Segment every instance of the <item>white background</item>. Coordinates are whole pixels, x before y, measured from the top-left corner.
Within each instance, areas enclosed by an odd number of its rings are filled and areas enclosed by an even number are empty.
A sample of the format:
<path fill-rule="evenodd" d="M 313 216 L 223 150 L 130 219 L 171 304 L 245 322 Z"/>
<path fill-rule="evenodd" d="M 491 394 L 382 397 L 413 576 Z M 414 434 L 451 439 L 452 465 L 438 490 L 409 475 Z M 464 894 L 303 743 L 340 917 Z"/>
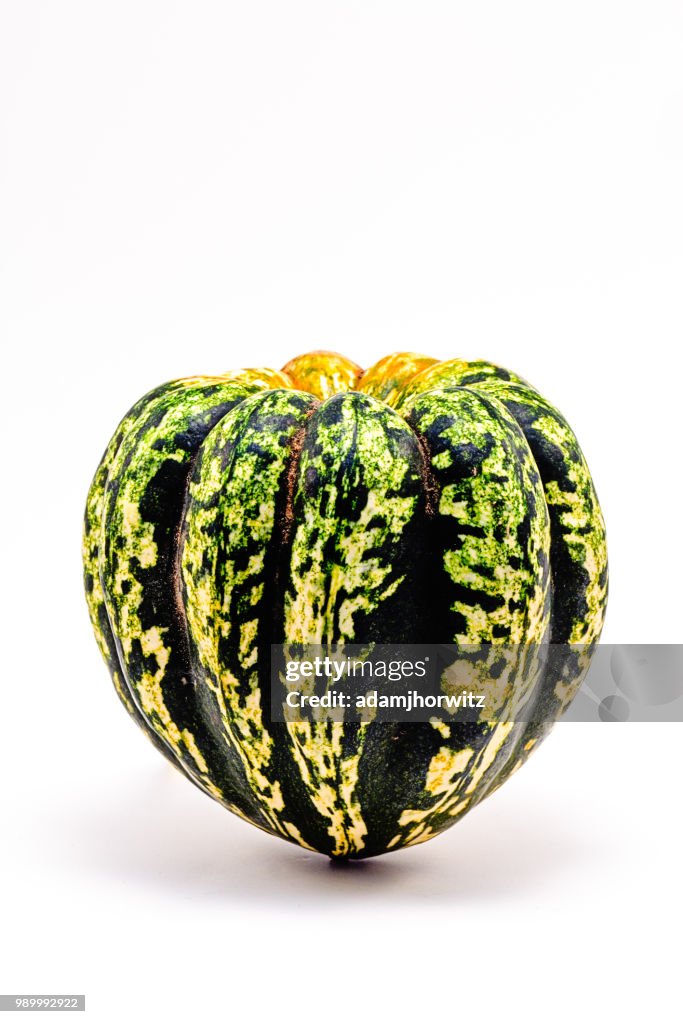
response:
<path fill-rule="evenodd" d="M 245 1019 L 356 1020 L 678 1020 L 681 909 L 681 725 L 562 725 L 522 772 L 444 838 L 343 871 L 256 831 L 213 804 L 166 766 L 121 710 L 89 631 L 79 574 L 80 521 L 89 478 L 118 419 L 140 394 L 167 378 L 284 361 L 310 347 L 335 347 L 366 365 L 394 348 L 494 360 L 527 377 L 565 412 L 583 444 L 602 500 L 610 541 L 611 593 L 605 641 L 680 642 L 680 348 L 683 324 L 683 9 L 679 2 L 272 2 L 7 2 L 0 23 L 0 205 L 3 465 L 0 992 L 85 992 L 92 1021 Z"/>

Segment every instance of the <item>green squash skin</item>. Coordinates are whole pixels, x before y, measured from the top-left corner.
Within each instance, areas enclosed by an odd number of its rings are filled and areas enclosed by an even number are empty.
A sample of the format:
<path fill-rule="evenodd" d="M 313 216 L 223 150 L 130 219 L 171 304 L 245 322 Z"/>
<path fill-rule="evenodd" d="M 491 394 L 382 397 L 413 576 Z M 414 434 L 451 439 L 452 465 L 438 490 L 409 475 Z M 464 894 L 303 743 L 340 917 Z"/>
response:
<path fill-rule="evenodd" d="M 233 383 L 199 385 L 190 381 L 171 383 L 148 394 L 122 422 L 99 467 L 88 497 L 85 531 L 86 590 L 95 631 L 123 703 L 158 748 L 206 792 L 223 800 L 234 812 L 245 814 L 237 783 L 240 761 L 214 737 L 207 722 L 199 716 L 193 700 L 186 624 L 178 606 L 175 564 L 179 527 L 185 490 L 198 450 L 213 426 L 232 408 L 242 402 L 254 389 Z M 258 819 L 258 808 L 250 801 L 247 810 Z"/>
<path fill-rule="evenodd" d="M 602 630 L 608 594 L 608 572 L 605 524 L 589 469 L 575 435 L 562 415 L 523 379 L 500 367 L 481 361 L 470 364 L 464 369 L 454 368 L 441 375 L 440 386 L 460 386 L 497 399 L 505 405 L 524 433 L 541 477 L 550 518 L 551 542 L 552 604 L 549 659 L 544 683 L 540 685 L 534 700 L 535 710 L 523 731 L 515 752 L 493 788 L 498 788 L 526 759 L 533 748 L 545 737 L 576 695 L 589 668 L 592 652 Z M 408 384 L 398 402 L 399 409 L 408 409 L 419 393 L 419 386 Z"/>
<path fill-rule="evenodd" d="M 303 392 L 227 382 L 173 381 L 143 398 L 123 420 L 105 453 L 88 495 L 84 536 L 86 595 L 98 642 L 124 706 L 158 748 L 201 789 L 242 817 L 272 834 L 336 858 L 366 858 L 427 840 L 451 826 L 518 768 L 564 710 L 582 681 L 602 625 L 608 585 L 604 526 L 588 469 L 573 434 L 560 414 L 522 380 L 488 363 L 470 364 L 421 391 L 408 384 L 395 408 L 353 390 L 321 402 Z M 489 644 L 505 646 L 547 641 L 587 645 L 568 649 L 535 676 L 527 694 L 511 696 L 534 710 L 533 720 L 460 723 L 273 723 L 270 719 L 270 643 L 374 642 Z"/>
<path fill-rule="evenodd" d="M 112 463 L 117 454 L 123 439 L 137 422 L 147 407 L 166 394 L 179 389 L 180 382 L 172 382 L 158 387 L 141 398 L 129 411 L 119 424 L 101 460 L 90 487 L 87 498 L 83 529 L 83 548 L 84 582 L 87 605 L 97 644 L 108 668 L 117 693 L 128 712 L 160 752 L 175 764 L 173 756 L 163 742 L 147 724 L 144 718 L 131 698 L 105 603 L 100 571 L 100 556 L 103 549 L 103 524 L 104 498 Z"/>

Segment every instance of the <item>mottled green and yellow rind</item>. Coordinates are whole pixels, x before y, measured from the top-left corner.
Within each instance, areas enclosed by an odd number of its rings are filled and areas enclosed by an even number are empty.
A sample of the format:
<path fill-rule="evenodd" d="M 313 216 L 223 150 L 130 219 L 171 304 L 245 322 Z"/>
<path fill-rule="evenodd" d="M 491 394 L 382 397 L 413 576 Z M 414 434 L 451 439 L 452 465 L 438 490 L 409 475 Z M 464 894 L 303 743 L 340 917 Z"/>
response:
<path fill-rule="evenodd" d="M 329 400 L 315 412 L 305 433 L 292 500 L 294 530 L 287 568 L 284 607 L 283 638 L 290 643 L 364 643 L 389 634 L 398 641 L 414 609 L 416 569 L 423 506 L 422 483 L 422 455 L 417 439 L 403 419 L 387 406 L 368 396 L 349 392 Z M 351 726 L 338 722 L 314 723 L 303 722 L 287 725 L 293 760 L 326 827 L 325 851 L 338 858 L 367 852 L 371 823 L 365 821 L 358 793 L 369 773 L 376 775 L 372 754 L 372 736 L 365 752 L 371 726 L 363 724 Z"/>
<path fill-rule="evenodd" d="M 486 362 L 440 362 L 410 353 L 396 353 L 365 372 L 340 355 L 318 352 L 289 361 L 284 372 L 261 369 L 172 382 L 146 395 L 123 419 L 103 458 L 88 496 L 84 534 L 85 591 L 96 636 L 122 702 L 158 748 L 198 786 L 232 810 L 274 835 L 335 857 L 366 857 L 427 840 L 452 825 L 517 769 L 562 712 L 580 684 L 601 629 L 608 588 L 604 524 L 584 456 L 564 418 L 520 377 Z M 480 720 L 400 724 L 344 722 L 272 722 L 270 718 L 270 644 L 367 642 L 489 644 L 483 677 L 495 666 L 498 689 Z M 546 664 L 535 653 L 548 640 L 557 645 Z M 448 669 L 441 680 L 445 689 L 462 684 Z"/>
<path fill-rule="evenodd" d="M 226 747 L 237 753 L 248 792 L 271 831 L 302 842 L 295 818 L 289 817 L 275 754 L 276 741 L 264 714 L 268 691 L 270 645 L 277 614 L 277 590 L 281 582 L 281 541 L 286 525 L 291 448 L 317 403 L 312 397 L 295 391 L 277 390 L 251 396 L 222 420 L 205 444 L 190 485 L 180 554 L 184 608 L 187 616 L 199 702 L 217 708 L 216 723 Z M 303 800 L 309 795 L 299 787 Z"/>

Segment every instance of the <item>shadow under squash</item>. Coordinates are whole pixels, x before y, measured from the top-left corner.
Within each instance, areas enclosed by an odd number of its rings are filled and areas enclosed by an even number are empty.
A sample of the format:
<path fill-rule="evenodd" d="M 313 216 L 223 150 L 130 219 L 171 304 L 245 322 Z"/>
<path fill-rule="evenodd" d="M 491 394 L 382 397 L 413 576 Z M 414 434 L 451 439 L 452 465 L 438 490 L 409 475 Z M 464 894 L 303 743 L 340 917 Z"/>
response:
<path fill-rule="evenodd" d="M 587 859 L 597 872 L 611 852 L 591 838 L 585 822 L 572 825 L 571 816 L 577 805 L 563 808 L 563 818 L 546 804 L 524 802 L 522 789 L 513 787 L 492 797 L 444 835 L 413 848 L 362 861 L 332 862 L 327 858 L 269 836 L 238 819 L 187 784 L 171 769 L 161 765 L 143 780 L 116 786 L 116 792 L 101 794 L 95 805 L 91 795 L 54 820 L 52 832 L 62 858 L 81 875 L 105 876 L 126 886 L 159 887 L 193 899 L 241 903 L 307 907 L 318 909 L 354 903 L 451 903 L 483 902 L 541 890 L 560 875 L 584 870 Z"/>

